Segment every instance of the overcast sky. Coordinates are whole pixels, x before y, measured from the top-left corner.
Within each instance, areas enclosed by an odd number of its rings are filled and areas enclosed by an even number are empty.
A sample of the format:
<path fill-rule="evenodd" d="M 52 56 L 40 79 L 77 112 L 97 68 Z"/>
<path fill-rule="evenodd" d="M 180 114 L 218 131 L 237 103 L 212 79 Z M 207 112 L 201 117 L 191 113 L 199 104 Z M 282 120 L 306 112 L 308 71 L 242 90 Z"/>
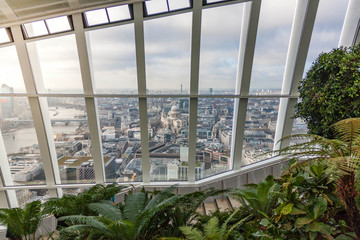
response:
<path fill-rule="evenodd" d="M 178 15 L 150 20 L 144 22 L 147 86 L 148 90 L 167 89 L 179 90 L 182 83 L 184 93 L 188 93 L 190 74 L 190 53 L 192 12 Z M 235 85 L 239 42 L 241 28 L 243 4 L 237 4 L 228 6 L 203 10 L 199 89 L 233 89 Z M 296 0 L 263 0 L 260 17 L 252 75 L 251 88 L 281 88 L 283 75 Z M 106 88 L 122 92 L 126 89 L 137 89 L 137 83 L 134 36 L 134 24 L 120 26 L 91 31 L 87 33 L 91 62 L 97 91 Z M 41 73 L 45 88 L 51 88 L 53 92 L 59 92 L 60 88 L 68 89 L 77 88 L 80 93 L 82 85 L 80 69 L 74 35 L 70 35 L 28 43 L 30 47 L 36 44 L 41 68 Z M 307 61 L 307 70 L 320 52 L 328 51 L 337 46 L 347 5 L 348 0 L 320 0 L 319 11 L 317 16 Z M 24 86 L 14 46 L 0 48 L 0 85 L 4 83 L 23 92 Z M 37 56 L 32 55 L 32 64 L 35 64 Z"/>

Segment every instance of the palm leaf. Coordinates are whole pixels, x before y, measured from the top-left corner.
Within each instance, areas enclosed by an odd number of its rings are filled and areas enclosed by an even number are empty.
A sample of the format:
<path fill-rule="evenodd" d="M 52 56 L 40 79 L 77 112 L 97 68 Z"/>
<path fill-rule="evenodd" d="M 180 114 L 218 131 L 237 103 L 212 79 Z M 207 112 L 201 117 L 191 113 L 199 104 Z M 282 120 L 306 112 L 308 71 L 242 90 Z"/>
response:
<path fill-rule="evenodd" d="M 114 206 L 115 205 L 110 205 L 107 203 L 92 203 L 88 205 L 89 209 L 90 209 L 95 212 L 96 212 L 102 216 L 113 221 L 121 220 L 123 218 L 122 215 L 122 214 L 118 207 Z"/>
<path fill-rule="evenodd" d="M 145 193 L 141 192 L 137 192 L 132 194 L 127 199 L 125 203 L 123 213 L 123 217 L 128 220 L 134 222 L 137 217 L 142 211 L 144 209 L 144 205 L 146 198 L 146 197 Z"/>
<path fill-rule="evenodd" d="M 186 226 L 182 227 L 180 227 L 181 232 L 188 238 L 186 239 L 193 240 L 202 240 L 204 239 L 203 235 L 201 231 L 195 228 L 190 227 Z"/>

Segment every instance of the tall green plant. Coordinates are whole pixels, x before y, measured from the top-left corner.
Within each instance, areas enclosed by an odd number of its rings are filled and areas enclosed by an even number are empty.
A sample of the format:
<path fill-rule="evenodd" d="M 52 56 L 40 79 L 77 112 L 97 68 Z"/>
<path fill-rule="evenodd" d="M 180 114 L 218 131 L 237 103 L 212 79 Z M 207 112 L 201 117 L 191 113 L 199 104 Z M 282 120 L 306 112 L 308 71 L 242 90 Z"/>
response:
<path fill-rule="evenodd" d="M 42 210 L 42 205 L 40 201 L 35 201 L 26 205 L 24 209 L 20 208 L 4 209 L 0 209 L 0 223 L 5 224 L 7 227 L 10 234 L 16 239 L 35 240 L 35 234 L 42 220 L 46 216 Z"/>
<path fill-rule="evenodd" d="M 337 176 L 336 193 L 343 203 L 344 204 L 348 219 L 351 223 L 351 227 L 358 237 L 360 239 L 360 212 L 356 203 L 359 193 L 356 189 L 355 173 L 359 170 L 360 158 L 360 118 L 353 118 L 351 119 L 346 119 L 338 122 L 332 126 L 333 131 L 338 139 L 328 139 L 317 135 L 305 134 L 294 135 L 281 139 L 287 141 L 293 139 L 299 139 L 306 140 L 306 142 L 293 145 L 280 150 L 280 154 L 286 154 L 292 157 L 305 158 L 309 161 L 314 160 L 326 160 L 332 170 Z"/>

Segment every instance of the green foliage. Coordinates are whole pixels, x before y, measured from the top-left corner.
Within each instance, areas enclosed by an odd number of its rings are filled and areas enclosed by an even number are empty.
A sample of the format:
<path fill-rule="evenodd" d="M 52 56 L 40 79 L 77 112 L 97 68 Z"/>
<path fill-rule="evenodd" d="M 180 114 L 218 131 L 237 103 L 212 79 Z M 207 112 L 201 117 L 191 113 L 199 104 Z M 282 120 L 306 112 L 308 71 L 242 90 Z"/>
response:
<path fill-rule="evenodd" d="M 0 209 L 0 223 L 7 225 L 8 230 L 12 236 L 16 239 L 35 240 L 35 233 L 45 215 L 41 208 L 42 208 L 41 201 L 35 201 L 26 205 L 24 209 L 19 208 L 5 209 Z"/>
<path fill-rule="evenodd" d="M 50 214 L 54 214 L 58 218 L 62 216 L 74 215 L 78 214 L 87 215 L 95 214 L 88 208 L 88 204 L 98 202 L 104 200 L 109 200 L 117 193 L 127 187 L 112 184 L 105 186 L 101 184 L 98 184 L 83 192 L 77 195 L 65 195 L 61 198 L 52 198 L 47 201 L 44 207 L 44 211 Z"/>
<path fill-rule="evenodd" d="M 311 68 L 307 73 L 305 78 L 301 81 L 299 89 L 300 97 L 303 100 L 297 104 L 295 117 L 299 117 L 306 121 L 310 133 L 322 136 L 329 138 L 333 138 L 333 134 L 329 129 L 331 125 L 339 121 L 347 118 L 360 117 L 360 70 L 360 45 L 347 48 L 337 48 L 328 53 L 323 53 L 316 59 Z"/>

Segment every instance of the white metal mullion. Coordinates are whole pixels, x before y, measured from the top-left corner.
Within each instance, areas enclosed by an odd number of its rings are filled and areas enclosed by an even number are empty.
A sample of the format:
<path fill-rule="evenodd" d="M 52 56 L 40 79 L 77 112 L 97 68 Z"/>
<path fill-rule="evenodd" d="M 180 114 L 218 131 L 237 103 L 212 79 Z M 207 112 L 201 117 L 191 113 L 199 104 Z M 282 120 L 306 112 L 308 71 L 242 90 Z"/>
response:
<path fill-rule="evenodd" d="M 141 142 L 142 170 L 142 177 L 143 183 L 150 183 L 150 168 L 149 145 L 148 128 L 147 109 L 146 86 L 146 66 L 145 62 L 144 29 L 143 7 L 142 2 L 138 2 L 133 4 L 134 19 L 135 41 L 136 59 L 137 71 L 138 93 L 139 95 L 143 95 L 146 97 L 139 97 L 139 114 L 140 120 Z"/>
<path fill-rule="evenodd" d="M 282 94 L 293 94 L 297 93 L 298 84 L 302 78 L 312 33 L 317 11 L 319 0 L 298 0 L 295 12 L 295 16 L 293 20 L 293 24 L 290 39 L 288 53 L 285 68 L 282 90 Z M 274 142 L 274 150 L 277 150 L 288 145 L 288 142 L 279 142 L 280 139 L 291 134 L 293 122 L 294 106 L 297 102 L 296 99 L 281 98 L 280 102 L 277 123 Z"/>
<path fill-rule="evenodd" d="M 249 92 L 251 76 L 254 54 L 256 39 L 259 17 L 261 4 L 261 0 L 252 0 L 254 1 L 244 3 L 243 15 L 240 40 L 237 75 L 236 84 L 236 94 L 240 94 L 240 96 L 248 96 Z M 234 107 L 235 109 L 234 113 L 233 130 L 231 152 L 231 160 L 234 170 L 241 168 L 244 133 L 245 129 L 246 112 L 247 108 L 248 98 L 240 99 L 236 98 L 234 102 Z"/>
<path fill-rule="evenodd" d="M 77 13 L 72 16 L 77 47 L 80 66 L 82 80 L 84 92 L 85 95 L 89 95 L 89 97 L 85 97 L 85 101 L 88 120 L 88 124 L 90 132 L 91 148 L 91 154 L 94 161 L 95 182 L 102 185 L 106 180 L 104 164 L 104 160 L 102 150 L 100 127 L 97 111 L 97 104 L 96 99 L 92 96 L 94 92 L 93 79 L 92 74 L 91 63 L 89 57 L 89 50 L 82 19 L 82 13 Z"/>
<path fill-rule="evenodd" d="M 53 186 L 56 184 L 60 184 L 60 175 L 58 167 L 57 157 L 54 143 L 52 135 L 52 131 L 48 111 L 46 99 L 41 99 L 35 96 L 36 97 L 28 97 L 29 102 L 39 146 L 47 186 Z M 40 67 L 38 62 L 34 63 L 31 65 L 28 51 L 25 44 L 20 26 L 16 26 L 11 28 L 13 35 L 16 48 L 22 73 L 26 89 L 28 93 L 36 95 L 36 88 L 34 75 L 36 74 L 41 75 L 41 73 L 33 71 L 34 69 L 40 71 Z M 61 191 L 55 191 L 49 190 L 49 194 L 53 197 L 61 195 Z"/>
<path fill-rule="evenodd" d="M 359 38 L 360 18 L 360 1 L 358 0 L 350 0 L 348 6 L 347 11 L 344 22 L 339 42 L 339 47 L 342 46 L 348 47 L 355 44 L 357 39 Z"/>
<path fill-rule="evenodd" d="M 2 135 L 1 128 L 0 130 L 0 189 L 4 189 L 4 185 L 7 186 L 11 186 L 13 185 L 13 181 L 6 152 L 5 146 Z M 0 190 L 0 208 L 6 208 L 10 207 L 15 208 L 13 207 L 18 207 L 18 202 L 16 197 L 15 190 L 10 190 L 6 191 L 4 190 Z"/>
<path fill-rule="evenodd" d="M 191 56 L 190 79 L 190 95 L 197 95 L 198 93 L 199 78 L 200 58 L 201 32 L 202 8 L 202 1 L 193 1 L 192 31 L 191 46 Z M 195 182 L 196 153 L 197 123 L 197 119 L 198 97 L 190 97 L 189 114 L 189 119 L 188 152 L 188 182 Z"/>

